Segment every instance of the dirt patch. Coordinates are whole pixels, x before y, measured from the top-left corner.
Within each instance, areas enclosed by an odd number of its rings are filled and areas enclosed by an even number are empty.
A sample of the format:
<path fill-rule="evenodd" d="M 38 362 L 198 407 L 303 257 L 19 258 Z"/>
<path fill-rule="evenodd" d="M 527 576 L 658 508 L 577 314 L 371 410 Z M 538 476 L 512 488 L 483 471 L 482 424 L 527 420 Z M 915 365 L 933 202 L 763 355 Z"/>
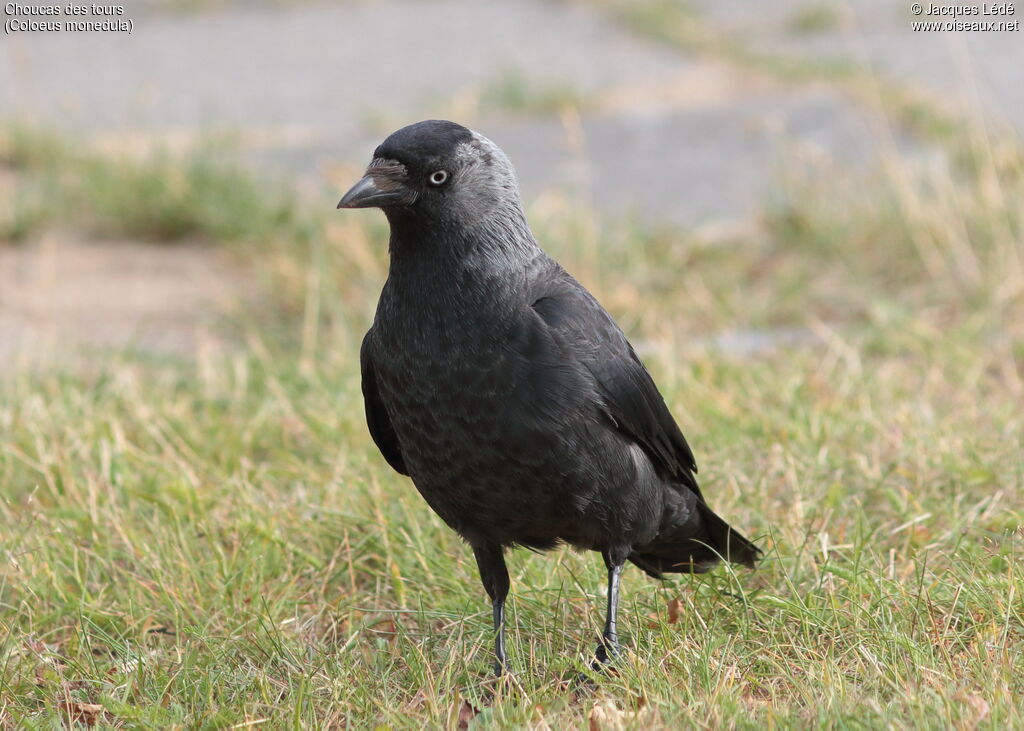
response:
<path fill-rule="evenodd" d="M 70 346 L 140 349 L 157 354 L 192 357 L 202 345 L 221 342 L 214 325 L 218 315 L 240 299 L 244 287 L 241 278 L 224 253 L 195 243 L 164 246 L 126 241 L 88 241 L 69 234 L 54 233 L 22 246 L 0 246 L 0 367 L 20 362 L 65 358 Z"/>

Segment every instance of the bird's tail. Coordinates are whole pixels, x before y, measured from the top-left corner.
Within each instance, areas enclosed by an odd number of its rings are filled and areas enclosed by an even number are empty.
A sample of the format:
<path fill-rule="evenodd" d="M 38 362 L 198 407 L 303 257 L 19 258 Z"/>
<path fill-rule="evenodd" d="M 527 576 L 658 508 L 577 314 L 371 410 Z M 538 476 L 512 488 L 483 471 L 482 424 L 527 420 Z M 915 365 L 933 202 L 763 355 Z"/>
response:
<path fill-rule="evenodd" d="M 629 560 L 655 578 L 662 578 L 663 573 L 703 573 L 710 570 L 722 559 L 752 568 L 762 554 L 760 549 L 730 526 L 698 498 L 695 503 L 696 509 L 692 519 L 675 531 L 664 531 L 651 543 L 638 548 L 629 556 Z"/>

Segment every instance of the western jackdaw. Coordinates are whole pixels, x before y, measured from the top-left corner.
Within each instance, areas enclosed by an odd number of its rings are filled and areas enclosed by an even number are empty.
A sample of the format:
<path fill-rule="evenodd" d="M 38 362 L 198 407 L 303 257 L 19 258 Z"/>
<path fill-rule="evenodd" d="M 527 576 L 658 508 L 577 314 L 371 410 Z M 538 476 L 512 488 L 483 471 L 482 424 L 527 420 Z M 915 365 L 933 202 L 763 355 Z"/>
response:
<path fill-rule="evenodd" d="M 596 659 L 607 663 L 618 651 L 616 619 L 621 569 L 627 559 L 651 575 L 706 572 L 722 558 L 751 567 L 761 551 L 708 508 L 697 484 L 695 459 L 652 379 L 618 326 L 590 293 L 539 247 L 525 219 L 512 163 L 492 141 L 460 125 L 432 119 L 393 132 L 375 151 L 365 176 L 342 197 L 338 208 L 381 207 L 390 223 L 390 267 L 373 323 L 361 347 L 362 388 L 369 431 L 386 460 L 399 473 L 409 476 L 430 507 L 472 547 L 485 589 L 492 600 L 497 673 L 505 668 L 504 603 L 510 586 L 503 550 L 516 545 L 544 551 L 561 543 L 601 552 L 608 571 L 607 617 Z"/>

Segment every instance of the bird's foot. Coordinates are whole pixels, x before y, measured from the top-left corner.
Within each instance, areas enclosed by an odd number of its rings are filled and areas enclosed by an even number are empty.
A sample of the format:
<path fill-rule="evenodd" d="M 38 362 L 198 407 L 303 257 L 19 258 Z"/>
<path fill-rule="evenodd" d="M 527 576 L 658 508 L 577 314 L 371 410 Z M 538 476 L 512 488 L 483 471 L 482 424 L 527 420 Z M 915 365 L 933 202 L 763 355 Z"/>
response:
<path fill-rule="evenodd" d="M 615 663 L 622 657 L 622 651 L 620 645 L 616 642 L 610 642 L 606 640 L 601 642 L 597 647 L 595 653 L 595 660 L 592 664 L 592 669 L 600 671 L 615 671 Z"/>
<path fill-rule="evenodd" d="M 522 689 L 516 675 L 512 673 L 509 667 L 496 661 L 493 667 L 493 674 L 481 680 L 480 686 L 484 691 L 488 703 Z"/>
<path fill-rule="evenodd" d="M 574 675 L 565 683 L 565 688 L 570 691 L 575 701 L 590 696 L 598 689 L 599 685 L 592 673 L 584 671 L 576 671 Z"/>

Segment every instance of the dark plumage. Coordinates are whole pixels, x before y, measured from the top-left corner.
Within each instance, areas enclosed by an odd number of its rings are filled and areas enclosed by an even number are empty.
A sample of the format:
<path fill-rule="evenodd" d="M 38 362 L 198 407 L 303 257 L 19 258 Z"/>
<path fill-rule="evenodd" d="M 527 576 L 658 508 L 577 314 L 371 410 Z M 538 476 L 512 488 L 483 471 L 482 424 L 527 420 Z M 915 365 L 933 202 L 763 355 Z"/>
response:
<path fill-rule="evenodd" d="M 561 542 L 602 553 L 610 575 L 608 618 L 597 657 L 605 661 L 617 646 L 615 620 L 620 570 L 627 559 L 658 579 L 666 572 L 704 572 L 723 558 L 751 567 L 761 552 L 708 508 L 696 482 L 694 456 L 650 376 L 617 325 L 591 294 L 539 248 L 524 218 L 513 168 L 502 151 L 486 138 L 450 121 L 426 121 L 398 130 L 376 149 L 366 176 L 343 197 L 338 208 L 381 207 L 391 224 L 389 275 L 360 355 L 368 429 L 390 466 L 410 478 L 429 505 L 472 546 L 494 609 L 499 673 L 504 664 L 503 608 L 509 585 L 503 550 L 517 544 L 544 551 Z"/>

